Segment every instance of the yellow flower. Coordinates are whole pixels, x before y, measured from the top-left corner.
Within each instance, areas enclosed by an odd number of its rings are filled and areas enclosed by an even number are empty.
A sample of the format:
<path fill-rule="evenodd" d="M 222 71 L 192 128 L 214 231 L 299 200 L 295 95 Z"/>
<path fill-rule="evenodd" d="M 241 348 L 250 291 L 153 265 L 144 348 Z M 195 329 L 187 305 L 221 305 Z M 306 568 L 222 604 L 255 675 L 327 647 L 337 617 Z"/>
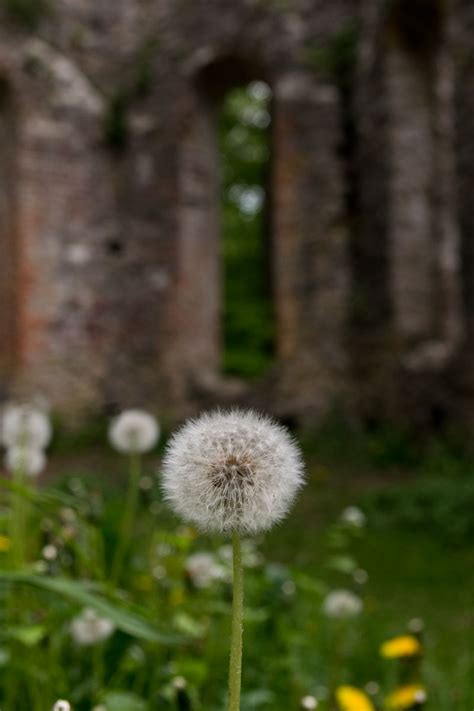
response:
<path fill-rule="evenodd" d="M 394 658 L 414 656 L 422 653 L 422 646 L 419 640 L 415 637 L 411 635 L 404 635 L 389 640 L 383 643 L 380 649 L 381 656 L 388 658 Z"/>
<path fill-rule="evenodd" d="M 357 688 L 350 686 L 339 686 L 336 690 L 336 697 L 340 711 L 375 711 L 373 704 L 367 695 Z"/>
<path fill-rule="evenodd" d="M 0 553 L 3 552 L 7 552 L 10 548 L 11 544 L 10 540 L 7 536 L 1 535 L 0 536 Z"/>
<path fill-rule="evenodd" d="M 425 703 L 427 697 L 425 689 L 421 684 L 410 684 L 397 689 L 385 699 L 386 705 L 388 709 L 399 710 L 410 709 L 417 704 Z"/>

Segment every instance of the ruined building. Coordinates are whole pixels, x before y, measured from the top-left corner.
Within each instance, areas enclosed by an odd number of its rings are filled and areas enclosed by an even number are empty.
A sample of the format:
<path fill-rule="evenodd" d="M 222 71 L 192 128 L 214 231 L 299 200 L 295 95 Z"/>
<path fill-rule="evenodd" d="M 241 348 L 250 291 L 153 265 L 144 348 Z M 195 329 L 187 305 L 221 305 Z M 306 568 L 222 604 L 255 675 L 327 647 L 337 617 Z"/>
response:
<path fill-rule="evenodd" d="M 471 357 L 474 338 L 474 3 L 466 0 L 134 0 L 3 0 L 0 14 L 0 399 L 16 393 L 45 393 L 61 412 L 86 412 L 139 403 L 176 416 L 212 402 L 253 402 L 287 417 L 315 420 L 336 409 L 367 421 L 393 417 L 437 426 L 454 417 L 469 421 L 474 395 L 474 375 Z M 272 88 L 271 269 L 276 329 L 276 362 L 255 382 L 233 382 L 221 376 L 219 172 L 215 108 L 226 90 L 253 79 L 265 80 Z"/>

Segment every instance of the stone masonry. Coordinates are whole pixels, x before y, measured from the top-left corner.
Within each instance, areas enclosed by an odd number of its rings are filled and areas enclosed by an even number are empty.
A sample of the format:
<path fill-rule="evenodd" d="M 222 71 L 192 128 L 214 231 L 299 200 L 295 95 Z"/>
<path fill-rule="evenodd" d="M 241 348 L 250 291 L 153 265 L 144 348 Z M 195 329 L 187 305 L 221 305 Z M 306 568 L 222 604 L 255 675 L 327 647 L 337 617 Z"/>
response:
<path fill-rule="evenodd" d="M 30 19 L 26 0 L 4 0 L 0 20 L 0 398 L 45 394 L 60 413 L 81 415 L 141 404 L 173 419 L 215 402 L 256 404 L 292 420 L 317 421 L 335 409 L 367 422 L 390 418 L 436 427 L 453 417 L 469 421 L 474 395 L 471 355 L 474 335 L 474 184 L 474 14 L 469 0 L 333 0 L 44 0 Z M 220 99 L 233 87 L 259 78 L 273 89 L 271 259 L 277 338 L 276 365 L 257 383 L 233 382 L 221 376 L 219 176 L 216 117 Z"/>

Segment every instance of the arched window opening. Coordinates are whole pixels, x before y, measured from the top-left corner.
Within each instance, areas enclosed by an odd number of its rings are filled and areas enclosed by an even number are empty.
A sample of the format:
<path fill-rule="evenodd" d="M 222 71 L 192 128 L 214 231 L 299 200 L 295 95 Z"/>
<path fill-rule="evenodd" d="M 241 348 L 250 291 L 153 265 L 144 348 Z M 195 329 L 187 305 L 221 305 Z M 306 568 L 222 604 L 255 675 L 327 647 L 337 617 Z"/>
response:
<path fill-rule="evenodd" d="M 253 81 L 243 86 L 239 86 L 226 92 L 220 105 L 218 126 L 221 181 L 221 246 L 223 283 L 222 290 L 222 340 L 221 369 L 224 374 L 250 378 L 260 376 L 271 363 L 274 355 L 274 323 L 272 301 L 270 258 L 271 253 L 270 195 L 271 121 L 271 89 L 263 81 Z"/>
<path fill-rule="evenodd" d="M 14 117 L 11 93 L 8 83 L 0 78 L 0 243 L 2 247 L 2 255 L 0 261 L 0 395 L 2 395 L 13 366 L 16 352 L 16 244 L 14 227 L 13 204 L 13 195 L 14 177 L 13 173 L 15 142 L 14 137 Z"/>

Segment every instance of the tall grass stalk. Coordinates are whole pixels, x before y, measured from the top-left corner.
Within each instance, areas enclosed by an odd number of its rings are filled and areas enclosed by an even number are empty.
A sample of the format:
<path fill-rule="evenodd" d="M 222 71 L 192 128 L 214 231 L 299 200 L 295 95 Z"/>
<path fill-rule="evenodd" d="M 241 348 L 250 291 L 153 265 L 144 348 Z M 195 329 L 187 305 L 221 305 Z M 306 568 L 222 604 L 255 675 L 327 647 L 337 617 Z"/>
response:
<path fill-rule="evenodd" d="M 130 540 L 132 535 L 138 507 L 139 499 L 139 482 L 141 474 L 141 455 L 135 452 L 129 455 L 129 462 L 128 485 L 123 516 L 117 545 L 111 568 L 110 582 L 113 587 L 119 582 L 126 555 L 130 545 Z"/>

